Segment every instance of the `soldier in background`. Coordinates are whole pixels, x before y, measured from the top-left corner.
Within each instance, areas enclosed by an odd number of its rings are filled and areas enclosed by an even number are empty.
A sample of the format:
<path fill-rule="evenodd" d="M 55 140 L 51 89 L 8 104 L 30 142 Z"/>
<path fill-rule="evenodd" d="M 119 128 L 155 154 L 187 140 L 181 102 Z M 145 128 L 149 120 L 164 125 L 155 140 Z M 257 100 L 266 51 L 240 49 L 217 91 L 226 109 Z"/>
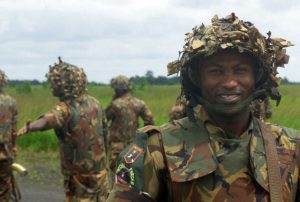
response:
<path fill-rule="evenodd" d="M 13 157 L 17 156 L 16 141 L 16 127 L 18 119 L 18 114 L 16 106 L 16 102 L 13 98 L 8 95 L 3 91 L 3 87 L 7 84 L 7 79 L 5 73 L 0 69 L 0 202 L 5 202 L 9 201 L 10 195 L 14 196 L 14 201 L 18 201 L 19 195 L 18 197 L 15 189 L 16 187 L 15 181 L 13 177 L 12 170 Z"/>
<path fill-rule="evenodd" d="M 177 120 L 183 118 L 187 116 L 187 102 L 186 98 L 182 96 L 178 96 L 174 105 L 172 106 L 171 111 L 169 114 L 169 121 Z"/>
<path fill-rule="evenodd" d="M 59 63 L 51 66 L 47 76 L 52 88 L 52 93 L 60 99 L 60 102 L 47 112 L 32 123 L 26 123 L 18 132 L 18 136 L 34 131 L 38 131 L 54 129 L 59 142 L 61 161 L 62 174 L 64 175 L 65 202 L 84 201 L 90 202 L 105 201 L 107 194 L 107 186 L 106 153 L 104 143 L 104 134 L 103 127 L 105 120 L 104 112 L 99 102 L 94 98 L 87 94 L 87 78 L 82 68 L 63 62 L 59 59 Z"/>
<path fill-rule="evenodd" d="M 115 92 L 111 102 L 105 110 L 106 115 L 108 123 L 110 123 L 109 130 L 109 163 L 112 174 L 114 176 L 116 165 L 117 158 L 120 152 L 128 145 L 133 141 L 138 126 L 139 116 L 143 119 L 145 125 L 153 125 L 154 121 L 152 113 L 147 106 L 144 101 L 132 96 L 131 93 L 132 86 L 128 78 L 121 75 L 111 80 L 111 86 Z"/>
<path fill-rule="evenodd" d="M 199 114 L 201 107 L 201 106 L 199 103 L 197 106 L 193 107 L 190 106 L 187 100 L 184 95 L 177 96 L 175 104 L 172 106 L 171 111 L 169 114 L 169 121 L 173 121 L 187 117 L 188 113 L 194 113 L 195 117 L 196 116 Z M 191 111 L 193 112 L 188 112 Z"/>
<path fill-rule="evenodd" d="M 208 202 L 229 201 L 233 202 L 244 201 L 300 201 L 300 191 L 299 179 L 300 143 L 300 131 L 272 124 L 267 124 L 254 117 L 249 107 L 252 101 L 259 98 L 268 97 L 279 102 L 280 96 L 278 88 L 279 82 L 276 68 L 288 63 L 285 47 L 291 46 L 290 42 L 280 38 L 271 38 L 271 32 L 267 37 L 263 36 L 251 22 L 239 20 L 233 13 L 225 18 L 220 19 L 216 15 L 212 20 L 212 24 L 208 26 L 202 25 L 194 27 L 191 33 L 187 33 L 183 49 L 178 60 L 168 65 L 173 73 L 178 73 L 181 77 L 183 94 L 187 99 L 190 106 L 202 106 L 197 116 L 188 110 L 186 118 L 174 121 L 158 127 L 146 127 L 139 130 L 132 145 L 126 148 L 120 155 L 121 160 L 116 171 L 116 183 L 107 201 L 171 201 Z"/>

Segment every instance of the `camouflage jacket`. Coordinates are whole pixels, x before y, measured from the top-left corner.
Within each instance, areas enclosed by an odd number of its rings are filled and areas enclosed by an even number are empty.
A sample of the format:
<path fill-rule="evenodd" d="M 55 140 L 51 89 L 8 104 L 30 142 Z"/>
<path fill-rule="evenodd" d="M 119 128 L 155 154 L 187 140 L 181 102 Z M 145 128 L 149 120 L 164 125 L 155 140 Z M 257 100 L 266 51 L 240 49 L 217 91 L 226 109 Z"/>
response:
<path fill-rule="evenodd" d="M 145 102 L 137 98 L 133 97 L 130 93 L 127 93 L 113 100 L 105 110 L 107 119 L 107 120 L 112 122 L 109 128 L 110 134 L 109 138 L 110 142 L 121 142 L 128 143 L 132 142 L 136 131 L 138 127 L 138 120 L 140 115 L 144 121 L 144 125 L 154 125 L 153 117 L 152 113 L 146 105 Z"/>
<path fill-rule="evenodd" d="M 240 138 L 235 138 L 217 127 L 200 113 L 201 120 L 197 119 L 195 123 L 186 118 L 164 125 L 158 128 L 152 127 L 146 127 L 140 130 L 135 141 L 122 153 L 116 176 L 117 182 L 107 201 L 207 201 L 269 201 L 269 194 L 268 177 L 265 153 L 262 136 L 260 129 L 255 118 Z M 268 125 L 276 139 L 277 152 L 279 157 L 284 201 L 299 201 L 299 154 L 296 153 L 300 135 L 298 131 L 274 125 Z"/>
<path fill-rule="evenodd" d="M 82 98 L 75 100 L 64 101 L 55 106 L 51 111 L 44 114 L 43 117 L 47 119 L 47 129 L 54 128 L 59 141 L 61 159 L 62 173 L 65 175 L 92 174 L 97 174 L 101 170 L 105 168 L 106 155 L 104 143 L 103 130 L 103 126 L 105 119 L 104 113 L 102 108 L 98 101 L 92 97 L 88 96 L 83 96 Z"/>
<path fill-rule="evenodd" d="M 15 147 L 16 131 L 16 127 L 18 119 L 18 114 L 16 106 L 16 102 L 13 98 L 6 94 L 2 93 L 0 93 L 0 160 L 7 159 L 11 159 L 12 157 L 12 149 L 14 145 Z"/>

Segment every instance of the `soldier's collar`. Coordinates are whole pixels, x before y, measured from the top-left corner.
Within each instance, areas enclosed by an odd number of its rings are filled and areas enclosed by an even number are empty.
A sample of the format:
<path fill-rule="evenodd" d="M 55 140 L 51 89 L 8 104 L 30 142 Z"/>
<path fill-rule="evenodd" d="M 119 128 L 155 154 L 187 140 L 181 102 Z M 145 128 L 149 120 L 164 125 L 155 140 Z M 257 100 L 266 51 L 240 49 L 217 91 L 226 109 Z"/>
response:
<path fill-rule="evenodd" d="M 195 113 L 196 120 L 203 122 L 204 125 L 209 134 L 216 134 L 214 133 L 226 134 L 226 132 L 221 128 L 217 126 L 216 125 L 212 119 L 209 116 L 207 112 L 204 107 L 200 107 L 197 113 Z M 253 127 L 253 116 L 251 113 L 250 121 L 248 127 L 243 133 L 240 137 L 241 138 L 242 138 L 252 133 Z"/>

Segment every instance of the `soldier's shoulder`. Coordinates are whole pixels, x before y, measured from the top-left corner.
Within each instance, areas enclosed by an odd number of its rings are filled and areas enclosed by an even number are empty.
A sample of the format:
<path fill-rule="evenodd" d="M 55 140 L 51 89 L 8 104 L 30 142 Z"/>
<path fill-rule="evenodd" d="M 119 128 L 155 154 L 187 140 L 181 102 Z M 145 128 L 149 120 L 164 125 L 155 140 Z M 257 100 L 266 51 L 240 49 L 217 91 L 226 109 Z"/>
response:
<path fill-rule="evenodd" d="M 149 136 L 154 135 L 152 134 L 158 133 L 160 132 L 160 128 L 161 127 L 152 125 L 149 125 L 145 126 L 141 128 L 140 127 L 137 131 L 137 133 L 144 133 L 148 135 Z"/>
<path fill-rule="evenodd" d="M 130 163 L 130 164 L 135 162 L 139 156 L 140 155 L 139 153 L 145 152 L 148 145 L 148 141 L 151 137 L 156 135 L 160 133 L 160 131 L 159 127 L 150 125 L 137 129 L 135 137 L 133 141 L 128 147 L 123 150 L 120 156 L 123 157 L 121 156 L 125 157 L 122 159 L 125 160 L 126 163 Z M 130 160 L 125 158 L 129 156 L 132 153 L 139 155 L 134 158 Z"/>
<path fill-rule="evenodd" d="M 89 95 L 85 96 L 87 97 L 87 99 L 91 100 L 93 102 L 99 103 L 99 99 L 98 101 L 95 97 Z"/>
<path fill-rule="evenodd" d="M 151 154 L 151 151 L 155 147 L 153 143 L 153 137 L 156 137 L 159 132 L 159 128 L 155 126 L 147 126 L 142 128 L 138 129 L 134 140 L 130 145 L 123 150 L 119 156 L 118 165 L 116 172 L 116 179 L 117 184 L 126 184 L 136 188 L 140 191 L 144 183 L 143 179 L 145 167 L 150 166 L 149 164 L 145 165 L 144 162 L 148 155 L 149 158 L 149 153 L 146 152 L 149 150 Z"/>
<path fill-rule="evenodd" d="M 160 126 L 160 131 L 162 132 L 179 131 L 183 130 L 184 131 L 188 129 L 189 128 L 195 127 L 197 125 L 196 123 L 191 121 L 188 117 L 185 117 L 177 120 L 173 120 L 167 123 Z"/>
<path fill-rule="evenodd" d="M 273 135 L 275 135 L 275 138 L 281 137 L 285 137 L 291 140 L 300 140 L 300 130 L 299 130 L 292 128 L 272 123 L 266 123 L 270 128 L 272 132 Z"/>
<path fill-rule="evenodd" d="M 61 101 L 63 102 L 60 102 L 56 104 L 52 107 L 52 112 L 55 113 L 60 113 L 58 114 L 65 113 L 69 113 L 70 111 L 70 104 L 67 102 Z"/>
<path fill-rule="evenodd" d="M 99 100 L 92 96 L 88 96 L 88 98 L 91 102 L 92 103 L 96 105 L 97 105 L 97 107 L 102 109 L 103 108 Z"/>
<path fill-rule="evenodd" d="M 130 102 L 128 100 L 121 97 L 119 97 L 114 99 L 113 99 L 110 104 L 110 106 L 117 107 L 127 106 L 128 104 L 126 103 Z"/>
<path fill-rule="evenodd" d="M 151 140 L 155 139 L 157 139 L 157 137 L 159 134 L 166 135 L 172 135 L 169 133 L 181 133 L 192 127 L 195 127 L 195 123 L 190 121 L 188 117 L 187 117 L 180 119 L 171 121 L 167 123 L 163 124 L 159 126 L 155 126 L 151 125 L 146 126 L 137 130 L 137 135 L 142 133 L 146 134 L 147 138 Z M 150 141 L 150 142 L 151 143 L 153 141 Z"/>
<path fill-rule="evenodd" d="M 12 97 L 9 95 L 5 93 L 1 93 L 3 94 L 0 94 L 1 103 L 3 103 L 5 105 L 16 105 L 16 100 Z"/>
<path fill-rule="evenodd" d="M 136 97 L 132 96 L 130 98 L 131 102 L 133 102 L 140 105 L 145 105 L 145 102 L 142 100 Z"/>

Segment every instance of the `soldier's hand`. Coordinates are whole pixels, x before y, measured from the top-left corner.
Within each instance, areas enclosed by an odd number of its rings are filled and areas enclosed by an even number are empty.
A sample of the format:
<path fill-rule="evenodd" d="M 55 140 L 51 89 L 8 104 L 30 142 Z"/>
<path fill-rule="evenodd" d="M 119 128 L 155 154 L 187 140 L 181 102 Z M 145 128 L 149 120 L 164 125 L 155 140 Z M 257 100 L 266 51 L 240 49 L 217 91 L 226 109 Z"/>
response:
<path fill-rule="evenodd" d="M 29 132 L 30 130 L 30 126 L 29 128 L 30 124 L 30 121 L 27 121 L 24 125 L 23 127 L 18 130 L 17 135 L 18 137 L 23 135 Z"/>

